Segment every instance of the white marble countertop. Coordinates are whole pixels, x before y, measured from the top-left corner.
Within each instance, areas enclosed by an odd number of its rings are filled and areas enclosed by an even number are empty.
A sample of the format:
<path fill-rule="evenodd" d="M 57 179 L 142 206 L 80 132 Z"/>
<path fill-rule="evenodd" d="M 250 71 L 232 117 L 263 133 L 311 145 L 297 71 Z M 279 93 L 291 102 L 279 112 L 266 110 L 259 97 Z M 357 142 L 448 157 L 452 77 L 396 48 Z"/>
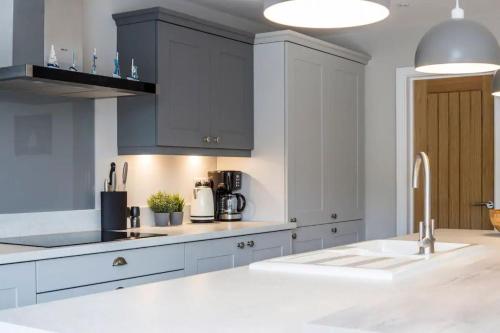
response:
<path fill-rule="evenodd" d="M 437 230 L 437 241 L 473 243 L 485 244 L 486 250 L 473 259 L 455 259 L 446 264 L 401 280 L 391 282 L 354 280 L 328 277 L 320 277 L 252 271 L 245 267 L 194 276 L 121 290 L 0 312 L 0 321 L 63 333 L 114 332 L 118 333 L 137 332 L 314 332 L 497 332 L 500 325 L 500 293 L 496 289 L 500 280 L 500 234 L 492 231 L 471 231 Z"/>
<path fill-rule="evenodd" d="M 135 229 L 127 229 L 132 231 L 165 235 L 164 237 L 156 237 L 133 240 L 111 242 L 54 248 L 45 248 L 0 244 L 0 265 L 5 264 L 39 260 L 71 256 L 87 254 L 122 250 L 146 247 L 198 241 L 221 238 L 241 236 L 253 234 L 287 230 L 296 228 L 296 223 L 264 222 L 219 222 L 221 223 L 199 224 L 186 223 L 181 226 L 167 227 L 146 227 Z"/>

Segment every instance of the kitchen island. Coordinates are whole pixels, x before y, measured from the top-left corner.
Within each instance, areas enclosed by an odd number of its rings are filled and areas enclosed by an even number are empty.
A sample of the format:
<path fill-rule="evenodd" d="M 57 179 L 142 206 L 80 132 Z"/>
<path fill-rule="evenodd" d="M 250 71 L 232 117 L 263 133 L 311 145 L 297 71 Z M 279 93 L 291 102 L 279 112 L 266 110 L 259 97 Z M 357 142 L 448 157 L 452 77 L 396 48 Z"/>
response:
<path fill-rule="evenodd" d="M 0 321 L 55 332 L 87 333 L 94 332 L 314 332 L 497 332 L 500 325 L 500 292 L 495 291 L 500 277 L 500 233 L 492 231 L 436 230 L 436 238 L 441 242 L 453 242 L 483 244 L 484 250 L 475 255 L 451 260 L 445 264 L 393 281 L 375 281 L 252 271 L 245 267 L 211 273 L 61 301 L 0 312 Z M 415 234 L 403 238 L 415 239 Z"/>

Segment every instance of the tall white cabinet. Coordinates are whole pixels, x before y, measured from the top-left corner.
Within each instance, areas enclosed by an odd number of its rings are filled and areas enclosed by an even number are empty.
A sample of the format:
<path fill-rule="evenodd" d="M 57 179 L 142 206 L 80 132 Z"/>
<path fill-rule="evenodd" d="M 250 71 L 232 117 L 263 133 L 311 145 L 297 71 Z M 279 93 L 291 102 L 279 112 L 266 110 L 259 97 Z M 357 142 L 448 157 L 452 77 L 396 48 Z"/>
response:
<path fill-rule="evenodd" d="M 248 208 L 244 219 L 249 220 L 279 220 L 295 222 L 302 228 L 327 224 L 355 222 L 355 229 L 343 224 L 343 229 L 359 230 L 353 240 L 364 240 L 364 227 L 360 227 L 364 216 L 364 67 L 370 59 L 368 55 L 350 50 L 291 31 L 280 31 L 257 35 L 254 51 L 255 109 L 254 117 L 255 131 L 255 147 L 251 159 L 231 158 L 218 158 L 218 169 L 239 169 L 245 172 L 243 193 L 248 197 Z M 311 238 L 323 237 L 317 233 L 333 228 L 313 228 L 298 233 L 301 242 L 307 242 L 307 235 L 311 234 Z"/>

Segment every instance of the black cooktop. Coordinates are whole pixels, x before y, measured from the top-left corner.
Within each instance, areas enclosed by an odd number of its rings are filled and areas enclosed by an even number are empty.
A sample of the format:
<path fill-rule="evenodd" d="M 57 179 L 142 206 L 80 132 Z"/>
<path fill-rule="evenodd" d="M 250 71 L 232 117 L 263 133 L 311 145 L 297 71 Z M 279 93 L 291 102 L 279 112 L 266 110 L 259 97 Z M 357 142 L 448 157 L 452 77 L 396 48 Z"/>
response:
<path fill-rule="evenodd" d="M 66 233 L 29 236 L 9 238 L 0 238 L 0 244 L 20 245 L 27 246 L 50 248 L 69 246 L 119 241 L 163 236 L 167 235 L 162 235 L 147 233 L 143 233 L 123 231 L 86 231 L 82 232 Z"/>

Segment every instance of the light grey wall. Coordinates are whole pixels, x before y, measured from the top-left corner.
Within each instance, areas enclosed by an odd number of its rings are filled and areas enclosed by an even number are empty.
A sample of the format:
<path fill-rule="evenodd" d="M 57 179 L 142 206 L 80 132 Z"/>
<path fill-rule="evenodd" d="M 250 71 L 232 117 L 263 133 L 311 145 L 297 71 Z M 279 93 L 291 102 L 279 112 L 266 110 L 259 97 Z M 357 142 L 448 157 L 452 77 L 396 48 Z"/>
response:
<path fill-rule="evenodd" d="M 107 75 L 113 72 L 113 62 L 116 52 L 116 26 L 111 16 L 114 13 L 123 12 L 159 6 L 179 11 L 184 13 L 248 31 L 260 31 L 263 29 L 262 24 L 221 12 L 184 0 L 85 0 L 83 4 L 84 48 L 83 46 L 84 62 L 84 67 L 87 71 L 90 67 L 89 60 L 94 48 L 97 48 L 97 52 L 99 57 L 98 64 L 98 72 Z M 142 64 L 136 64 L 140 67 Z"/>
<path fill-rule="evenodd" d="M 366 186 L 365 190 L 366 198 L 366 205 L 365 209 L 367 234 L 368 239 L 384 238 L 396 235 L 396 129 L 395 125 L 396 109 L 396 93 L 395 80 L 396 68 L 413 66 L 414 54 L 419 40 L 432 25 L 438 23 L 439 18 L 435 22 L 408 26 L 407 28 L 387 29 L 382 33 L 378 30 L 363 29 L 363 32 L 346 33 L 333 37 L 333 41 L 342 45 L 365 51 L 372 55 L 372 60 L 366 68 Z M 489 17 L 468 17 L 477 20 L 487 26 L 500 39 L 500 22 L 493 15 Z M 443 20 L 448 18 L 444 15 Z"/>
<path fill-rule="evenodd" d="M 54 44 L 59 64 L 64 69 L 69 68 L 72 64 L 72 52 L 76 51 L 76 62 L 77 68 L 82 69 L 83 59 L 84 59 L 83 50 L 83 0 L 45 0 L 45 6 L 44 43 L 44 63 L 48 58 L 50 50 L 52 44 Z M 61 48 L 67 50 L 62 52 Z M 90 57 L 87 55 L 86 60 Z"/>
<path fill-rule="evenodd" d="M 0 3 L 2 7 L 0 11 L 0 67 L 10 66 L 12 63 L 13 23 L 13 4 L 14 0 L 2 0 Z"/>

